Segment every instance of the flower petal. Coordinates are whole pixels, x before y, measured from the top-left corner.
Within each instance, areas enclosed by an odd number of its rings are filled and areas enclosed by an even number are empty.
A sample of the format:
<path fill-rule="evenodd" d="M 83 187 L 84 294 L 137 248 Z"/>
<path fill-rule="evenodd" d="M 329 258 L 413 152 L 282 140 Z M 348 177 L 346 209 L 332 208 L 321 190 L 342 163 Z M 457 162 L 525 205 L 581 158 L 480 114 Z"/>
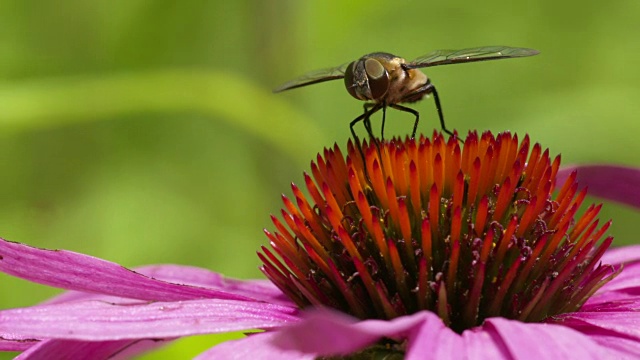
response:
<path fill-rule="evenodd" d="M 97 342 L 78 341 L 68 340 L 46 340 L 32 347 L 18 356 L 15 360 L 26 360 L 73 359 L 90 359 L 94 360 L 107 359 L 124 359 L 164 345 L 167 341 L 159 340 L 128 340 Z"/>
<path fill-rule="evenodd" d="M 640 342 L 634 339 L 630 339 L 595 328 L 591 328 L 589 329 L 583 328 L 583 333 L 588 334 L 589 337 L 611 352 L 618 352 L 619 356 L 611 356 L 611 358 L 618 359 L 640 359 Z"/>
<path fill-rule="evenodd" d="M 240 360 L 249 359 L 272 360 L 311 360 L 317 357 L 313 354 L 305 354 L 292 350 L 284 350 L 274 344 L 274 338 L 277 336 L 275 332 L 267 332 L 251 334 L 245 338 L 237 340 L 225 342 L 212 348 L 196 357 L 195 360 L 224 359 L 236 359 Z"/>
<path fill-rule="evenodd" d="M 629 359 L 640 359 L 640 330 L 637 325 L 640 321 L 640 299 L 636 296 L 634 300 L 618 301 L 591 305 L 587 304 L 578 312 L 555 316 L 548 320 L 560 324 L 572 328 L 586 335 L 611 352 L 616 352 L 620 354 L 614 358 Z"/>
<path fill-rule="evenodd" d="M 217 290 L 227 292 L 261 301 L 288 306 L 295 306 L 295 304 L 284 295 L 273 283 L 268 280 L 243 280 L 227 278 L 220 274 L 209 270 L 195 267 L 167 264 L 169 265 L 149 265 L 132 269 L 136 272 L 154 279 L 176 284 L 194 286 Z M 48 300 L 43 303 L 50 304 L 81 300 L 102 300 L 110 302 L 121 302 L 124 298 L 73 291 L 67 291 Z"/>
<path fill-rule="evenodd" d="M 68 302 L 82 301 L 91 300 L 99 300 L 104 302 L 115 303 L 122 304 L 120 303 L 135 302 L 139 301 L 134 299 L 100 294 L 83 292 L 79 291 L 66 291 L 61 294 L 57 295 L 42 302 L 40 305 L 50 305 L 63 303 Z"/>
<path fill-rule="evenodd" d="M 628 299 L 637 299 L 640 295 L 640 263 L 629 263 L 624 266 L 623 270 L 620 274 L 600 288 L 585 304 L 597 304 Z"/>
<path fill-rule="evenodd" d="M 462 338 L 447 327 L 444 324 L 436 315 L 431 316 L 426 316 L 423 322 L 416 326 L 409 336 L 409 340 L 406 358 L 408 360 L 431 359 L 465 359 L 465 350 Z"/>
<path fill-rule="evenodd" d="M 174 284 L 152 279 L 114 263 L 86 255 L 68 251 L 42 249 L 0 239 L 0 271 L 20 278 L 47 285 L 67 289 L 84 291 L 150 301 L 168 301 L 204 298 L 212 298 L 246 300 L 252 300 L 247 297 L 217 290 Z"/>
<path fill-rule="evenodd" d="M 473 360 L 499 359 L 504 357 L 508 352 L 505 346 L 499 339 L 494 337 L 487 331 L 480 331 L 481 328 L 478 328 L 463 332 L 462 337 L 464 343 L 461 349 L 465 349 L 466 358 L 464 359 Z M 454 353 L 462 350 L 453 349 Z M 440 358 L 447 359 L 444 356 Z"/>
<path fill-rule="evenodd" d="M 406 360 L 431 359 L 486 359 L 573 359 L 573 354 L 584 355 L 579 352 L 571 351 L 572 345 L 585 343 L 590 346 L 583 351 L 591 356 L 574 358 L 595 359 L 600 357 L 593 355 L 606 353 L 597 344 L 578 332 L 558 326 L 552 328 L 543 324 L 531 324 L 499 318 L 488 319 L 484 326 L 464 331 L 461 336 L 456 334 L 448 328 L 435 322 L 424 322 L 409 338 Z M 537 341 L 541 337 L 560 337 L 552 342 Z"/>
<path fill-rule="evenodd" d="M 393 338 L 398 340 L 409 338 L 406 359 L 529 359 L 533 358 L 550 359 L 599 359 L 612 354 L 619 355 L 617 351 L 607 349 L 578 331 L 560 325 L 548 324 L 532 324 L 498 318 L 490 319 L 481 327 L 465 331 L 461 336 L 446 327 L 435 314 L 425 311 L 409 316 L 405 316 L 389 321 L 372 320 L 358 321 L 340 314 L 324 311 L 307 312 L 300 322 L 282 328 L 275 332 L 274 343 L 283 349 L 300 351 L 306 354 L 333 355 L 357 352 L 383 337 Z M 581 347 L 577 351 L 574 347 Z"/>
<path fill-rule="evenodd" d="M 248 302 L 231 300 L 208 299 L 184 301 L 129 304 L 118 304 L 95 301 L 69 302 L 53 305 L 44 305 L 0 311 L 0 337 L 7 339 L 19 339 L 26 336 L 41 338 L 98 341 L 153 338 L 164 338 L 252 329 L 266 329 L 297 321 L 297 309 L 289 307 L 252 301 Z"/>
<path fill-rule="evenodd" d="M 640 309 L 640 299 L 637 298 L 632 301 L 604 303 L 597 305 L 586 306 L 578 312 L 563 314 L 553 317 L 550 321 L 577 329 L 582 332 L 589 333 L 594 331 L 593 329 L 603 330 L 610 334 L 616 334 L 620 337 L 631 338 L 640 341 Z"/>
<path fill-rule="evenodd" d="M 582 166 L 576 165 L 562 168 L 558 171 L 556 183 L 561 185 L 573 171 L 577 169 L 577 182 L 582 186 L 588 186 L 590 195 L 596 196 L 615 201 L 635 207 L 640 209 L 640 169 L 630 167 L 607 165 L 596 165 Z"/>
<path fill-rule="evenodd" d="M 29 339 L 19 340 L 15 340 L 1 339 L 0 337 L 0 351 L 23 351 L 39 343 L 39 340 Z"/>
<path fill-rule="evenodd" d="M 438 325 L 436 321 L 427 321 L 416 331 L 410 335 L 407 354 L 405 359 L 409 360 L 428 359 L 458 359 L 473 360 L 500 359 L 505 358 L 505 354 L 508 354 L 505 347 L 499 340 L 492 337 L 489 333 L 478 328 L 464 332 L 461 336 L 455 333 L 445 326 L 441 321 Z"/>
<path fill-rule="evenodd" d="M 175 265 L 167 264 L 169 265 L 153 265 L 135 268 L 135 271 L 150 277 L 168 282 L 214 289 L 248 297 L 257 300 L 286 305 L 295 306 L 293 302 L 288 298 L 270 280 L 244 280 L 229 278 L 215 272 L 205 269 L 195 267 Z"/>
<path fill-rule="evenodd" d="M 424 311 L 408 316 L 399 317 L 389 321 L 379 320 L 368 320 L 360 321 L 341 313 L 327 310 L 316 310 L 305 313 L 301 321 L 292 325 L 281 328 L 274 337 L 275 344 L 284 350 L 294 350 L 309 354 L 331 355 L 338 354 L 349 354 L 360 350 L 384 337 L 401 339 L 406 337 L 410 332 L 419 327 L 425 322 L 434 323 L 436 327 L 442 328 L 455 335 L 452 331 L 444 327 L 441 320 L 433 313 Z"/>
<path fill-rule="evenodd" d="M 616 265 L 621 264 L 626 264 L 634 262 L 640 262 L 640 245 L 632 245 L 608 249 L 602 257 L 600 261 L 604 264 Z"/>
<path fill-rule="evenodd" d="M 492 318 L 487 320 L 482 327 L 492 338 L 497 339 L 503 344 L 505 351 L 502 356 L 507 359 L 520 359 L 524 360 L 533 359 L 607 359 L 618 354 L 604 348 L 584 334 L 569 328 L 560 325 L 548 324 L 524 323 L 517 321 L 500 318 Z"/>

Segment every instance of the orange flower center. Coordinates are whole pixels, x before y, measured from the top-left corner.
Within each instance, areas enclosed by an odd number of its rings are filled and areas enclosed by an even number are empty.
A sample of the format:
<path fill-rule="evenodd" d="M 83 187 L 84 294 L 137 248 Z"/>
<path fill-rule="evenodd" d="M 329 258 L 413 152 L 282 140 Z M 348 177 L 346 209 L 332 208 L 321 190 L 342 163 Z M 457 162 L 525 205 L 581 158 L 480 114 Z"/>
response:
<path fill-rule="evenodd" d="M 485 318 L 497 316 L 533 322 L 558 314 L 577 310 L 597 289 L 616 275 L 611 267 L 598 265 L 599 259 L 611 243 L 611 236 L 598 243 L 611 222 L 600 225 L 596 218 L 601 206 L 589 206 L 580 218 L 574 218 L 586 195 L 586 190 L 579 191 L 574 174 L 563 184 L 554 184 L 561 157 L 552 158 L 536 143 L 531 149 L 528 136 L 521 141 L 507 132 L 498 135 L 470 133 L 462 146 L 454 137 L 446 141 L 440 133 L 428 138 L 397 140 L 362 145 L 362 154 L 350 141 L 346 159 L 337 146 L 327 150 L 312 163 L 312 176 L 304 175 L 310 201 L 297 186 L 292 185 L 295 202 L 284 196 L 283 222 L 272 216 L 276 232 L 266 231 L 272 250 L 262 246 L 262 272 L 300 307 L 328 306 L 360 318 L 389 319 L 423 310 L 436 312 L 448 326 L 459 332 L 480 324 Z"/>

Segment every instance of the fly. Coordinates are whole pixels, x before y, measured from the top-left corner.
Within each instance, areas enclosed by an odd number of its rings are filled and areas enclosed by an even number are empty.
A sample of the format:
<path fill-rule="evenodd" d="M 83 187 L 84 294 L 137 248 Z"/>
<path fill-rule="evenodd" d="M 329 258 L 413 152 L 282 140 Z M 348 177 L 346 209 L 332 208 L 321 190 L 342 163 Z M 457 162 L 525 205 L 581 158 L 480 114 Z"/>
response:
<path fill-rule="evenodd" d="M 355 61 L 336 67 L 313 71 L 286 83 L 273 90 L 275 93 L 331 80 L 344 79 L 345 86 L 349 94 L 355 98 L 366 102 L 364 106 L 364 113 L 349 123 L 353 138 L 358 140 L 353 126 L 362 120 L 370 137 L 374 138 L 369 120 L 371 115 L 382 109 L 383 113 L 381 132 L 381 138 L 384 138 L 384 131 L 386 112 L 387 107 L 410 113 L 416 116 L 411 137 L 415 139 L 419 118 L 418 111 L 400 104 L 417 102 L 428 95 L 433 95 L 442 130 L 449 135 L 454 134 L 446 128 L 441 103 L 435 87 L 430 80 L 419 68 L 451 64 L 532 56 L 540 53 L 533 49 L 502 46 L 490 46 L 456 50 L 437 50 L 406 63 L 405 59 L 389 53 L 379 52 L 368 54 Z"/>

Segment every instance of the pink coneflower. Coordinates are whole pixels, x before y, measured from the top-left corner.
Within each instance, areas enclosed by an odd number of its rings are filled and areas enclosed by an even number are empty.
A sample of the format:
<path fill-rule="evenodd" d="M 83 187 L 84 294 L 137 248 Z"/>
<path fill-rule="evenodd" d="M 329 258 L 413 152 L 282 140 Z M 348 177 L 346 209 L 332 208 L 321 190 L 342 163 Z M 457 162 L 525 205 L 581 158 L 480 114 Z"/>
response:
<path fill-rule="evenodd" d="M 586 195 L 585 183 L 595 187 L 595 193 L 640 207 L 640 170 L 616 167 L 592 167 L 571 172 L 560 170 L 560 157 L 552 158 L 541 146 L 508 134 L 469 134 L 462 146 L 454 137 L 447 140 L 437 133 L 432 138 L 364 144 L 361 152 L 350 144 L 345 158 L 337 146 L 318 156 L 305 180 L 308 196 L 293 184 L 294 201 L 285 197 L 281 221 L 274 217 L 275 231 L 266 231 L 272 246 L 259 252 L 265 275 L 273 282 L 232 280 L 202 269 L 166 265 L 130 270 L 106 261 L 71 252 L 39 249 L 4 241 L 0 242 L 0 270 L 32 281 L 72 290 L 42 305 L 0 311 L 0 350 L 24 350 L 23 358 L 107 358 L 116 354 L 124 356 L 188 335 L 255 329 L 265 330 L 215 347 L 200 356 L 213 359 L 229 358 L 292 359 L 307 358 L 358 359 L 379 356 L 413 359 L 637 358 L 640 354 L 640 288 L 637 280 L 640 270 L 640 246 L 609 250 L 612 239 L 605 234 L 610 222 L 600 223 L 597 216 L 601 206 L 581 207 Z M 601 180 L 622 174 L 626 177 L 608 183 Z"/>

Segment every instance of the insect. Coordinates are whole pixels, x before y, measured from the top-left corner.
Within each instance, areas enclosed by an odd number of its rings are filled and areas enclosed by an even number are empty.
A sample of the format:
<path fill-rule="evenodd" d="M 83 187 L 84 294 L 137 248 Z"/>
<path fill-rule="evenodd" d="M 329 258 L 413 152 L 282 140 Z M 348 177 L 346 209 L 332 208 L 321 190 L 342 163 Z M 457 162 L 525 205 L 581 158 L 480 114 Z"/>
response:
<path fill-rule="evenodd" d="M 384 138 L 384 130 L 387 107 L 410 113 L 416 116 L 411 137 L 415 137 L 419 119 L 418 111 L 399 104 L 416 102 L 431 94 L 434 99 L 442 130 L 451 136 L 453 133 L 446 128 L 440 100 L 435 87 L 430 80 L 419 68 L 462 63 L 531 56 L 538 54 L 538 50 L 503 46 L 489 46 L 456 50 L 437 50 L 408 62 L 404 59 L 389 53 L 379 52 L 368 54 L 355 61 L 335 67 L 310 72 L 286 83 L 273 90 L 274 93 L 332 80 L 343 79 L 348 93 L 356 99 L 366 101 L 363 114 L 359 116 L 350 123 L 350 127 L 353 138 L 358 140 L 353 126 L 362 120 L 370 137 L 374 139 L 369 118 L 379 110 L 383 110 L 383 115 L 381 131 L 381 138 Z"/>

